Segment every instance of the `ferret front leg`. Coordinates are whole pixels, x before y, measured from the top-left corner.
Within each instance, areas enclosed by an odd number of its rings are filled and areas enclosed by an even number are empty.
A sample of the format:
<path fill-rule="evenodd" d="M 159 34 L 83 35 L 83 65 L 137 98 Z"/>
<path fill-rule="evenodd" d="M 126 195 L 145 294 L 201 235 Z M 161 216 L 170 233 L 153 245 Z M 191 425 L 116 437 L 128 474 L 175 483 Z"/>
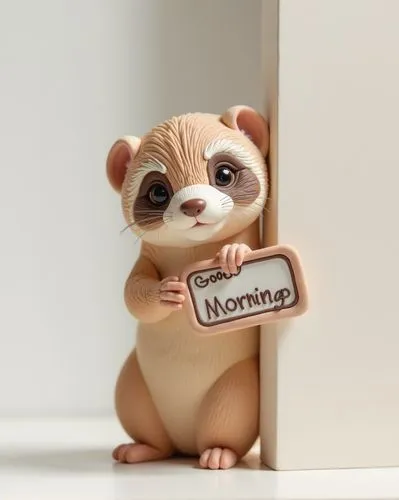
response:
<path fill-rule="evenodd" d="M 259 366 L 257 358 L 251 358 L 237 363 L 231 367 L 219 378 L 206 395 L 200 407 L 197 423 L 197 444 L 200 457 L 199 463 L 202 468 L 217 469 L 227 469 L 232 467 L 250 450 L 258 436 L 259 430 Z"/>
<path fill-rule="evenodd" d="M 160 279 L 158 272 L 151 260 L 144 256 L 140 256 L 127 280 L 124 293 L 126 306 L 131 314 L 138 320 L 143 323 L 155 323 L 164 319 L 174 311 L 181 311 L 185 298 L 186 287 L 185 283 L 180 282 L 178 277 L 172 276 Z"/>

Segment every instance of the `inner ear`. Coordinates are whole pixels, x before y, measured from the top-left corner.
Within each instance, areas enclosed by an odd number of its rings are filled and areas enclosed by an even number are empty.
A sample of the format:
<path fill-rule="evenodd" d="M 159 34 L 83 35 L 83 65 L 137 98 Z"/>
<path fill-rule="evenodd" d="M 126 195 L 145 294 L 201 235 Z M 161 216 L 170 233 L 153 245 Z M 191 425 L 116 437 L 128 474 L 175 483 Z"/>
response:
<path fill-rule="evenodd" d="M 265 148 L 264 141 L 265 137 L 265 131 L 266 125 L 258 114 L 254 115 L 246 110 L 242 110 L 237 116 L 237 128 L 251 139 L 254 144 L 258 146 L 261 150 Z"/>
<path fill-rule="evenodd" d="M 115 142 L 108 153 L 106 165 L 107 176 L 111 185 L 117 192 L 121 191 L 123 182 L 125 177 L 128 165 L 137 154 L 140 144 L 140 139 L 136 137 L 123 137 Z"/>
<path fill-rule="evenodd" d="M 222 115 L 222 121 L 229 127 L 240 131 L 250 139 L 258 148 L 261 152 L 263 156 L 266 156 L 269 148 L 269 129 L 268 124 L 262 116 L 252 108 L 245 106 L 235 106 L 228 109 L 224 115 Z"/>

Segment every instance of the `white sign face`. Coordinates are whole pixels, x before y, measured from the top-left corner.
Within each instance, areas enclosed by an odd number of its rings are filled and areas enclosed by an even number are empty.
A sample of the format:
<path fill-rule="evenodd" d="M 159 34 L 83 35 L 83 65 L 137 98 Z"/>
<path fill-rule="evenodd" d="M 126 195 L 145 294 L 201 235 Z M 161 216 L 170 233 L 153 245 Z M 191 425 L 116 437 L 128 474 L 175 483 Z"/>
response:
<path fill-rule="evenodd" d="M 184 274 L 189 292 L 191 309 L 190 313 L 193 324 L 199 331 L 224 331 L 267 322 L 289 316 L 296 316 L 303 313 L 306 307 L 305 300 L 306 291 L 303 285 L 303 280 L 298 258 L 292 250 L 286 247 L 280 246 L 254 251 L 242 265 L 234 275 L 224 273 L 220 268 L 209 262 L 200 269 L 192 269 Z"/>

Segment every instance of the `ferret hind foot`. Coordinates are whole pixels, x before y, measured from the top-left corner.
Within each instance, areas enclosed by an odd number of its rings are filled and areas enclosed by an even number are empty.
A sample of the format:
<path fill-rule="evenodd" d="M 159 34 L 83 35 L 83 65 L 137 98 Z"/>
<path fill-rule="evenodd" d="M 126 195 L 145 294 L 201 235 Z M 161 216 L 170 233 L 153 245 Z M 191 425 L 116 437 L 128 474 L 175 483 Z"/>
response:
<path fill-rule="evenodd" d="M 228 448 L 219 448 L 215 447 L 206 449 L 201 455 L 199 460 L 199 464 L 201 468 L 214 470 L 221 469 L 227 469 L 231 468 L 238 462 L 239 458 L 237 454 L 232 450 Z"/>
<path fill-rule="evenodd" d="M 120 463 L 130 464 L 150 461 L 161 460 L 169 457 L 170 453 L 155 448 L 146 444 L 138 443 L 131 443 L 127 444 L 121 444 L 115 448 L 112 455 L 114 460 Z"/>

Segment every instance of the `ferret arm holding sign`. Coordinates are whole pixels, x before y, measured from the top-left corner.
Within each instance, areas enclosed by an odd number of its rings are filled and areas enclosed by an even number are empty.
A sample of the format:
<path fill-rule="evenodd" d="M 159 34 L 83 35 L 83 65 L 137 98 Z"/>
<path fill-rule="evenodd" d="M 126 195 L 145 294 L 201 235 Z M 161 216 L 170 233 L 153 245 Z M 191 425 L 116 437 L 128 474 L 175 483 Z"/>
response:
<path fill-rule="evenodd" d="M 138 319 L 136 347 L 126 360 L 118 379 L 115 396 L 117 416 L 132 442 L 118 446 L 113 453 L 115 461 L 130 463 L 164 459 L 178 453 L 198 457 L 200 467 L 212 469 L 228 469 L 249 451 L 259 434 L 259 324 L 271 319 L 302 313 L 305 303 L 301 294 L 303 280 L 296 256 L 289 248 L 259 249 L 259 217 L 263 212 L 269 189 L 266 163 L 269 141 L 268 125 L 258 113 L 249 107 L 234 106 L 221 115 L 195 113 L 175 117 L 157 126 L 142 138 L 124 137 L 115 142 L 108 155 L 107 172 L 110 183 L 121 195 L 123 211 L 128 226 L 141 240 L 140 255 L 126 283 L 125 300 L 130 313 Z"/>

